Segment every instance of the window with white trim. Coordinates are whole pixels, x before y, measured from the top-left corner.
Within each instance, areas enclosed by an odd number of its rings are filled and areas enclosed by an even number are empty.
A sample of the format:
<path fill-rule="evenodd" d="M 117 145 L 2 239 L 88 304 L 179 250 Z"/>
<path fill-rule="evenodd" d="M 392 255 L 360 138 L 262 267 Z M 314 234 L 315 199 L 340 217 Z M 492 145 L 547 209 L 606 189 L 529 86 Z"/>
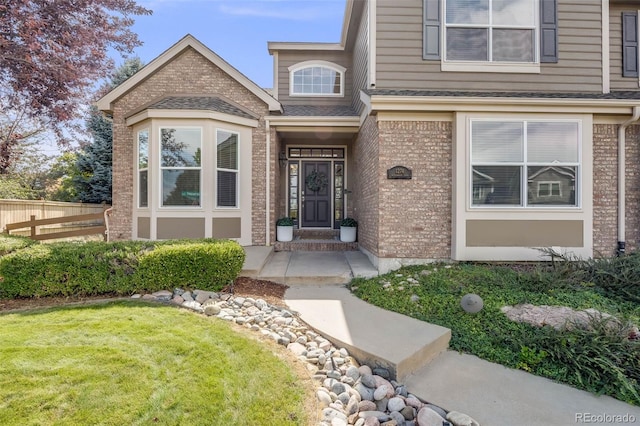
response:
<path fill-rule="evenodd" d="M 305 61 L 305 62 L 289 67 L 290 75 L 290 95 L 295 96 L 343 96 L 344 92 L 344 78 L 345 68 L 327 61 Z"/>
<path fill-rule="evenodd" d="M 445 61 L 456 61 L 504 62 L 531 63 L 537 62 L 537 2 L 533 0 L 445 0 Z"/>
<path fill-rule="evenodd" d="M 138 132 L 138 206 L 142 208 L 148 207 L 148 181 L 149 159 L 149 129 L 143 129 Z"/>
<path fill-rule="evenodd" d="M 475 119 L 470 121 L 471 153 L 471 206 L 530 207 L 555 206 L 566 207 L 575 207 L 579 206 L 580 146 L 581 137 L 579 120 L 569 120 L 546 121 L 538 120 L 493 120 Z"/>
<path fill-rule="evenodd" d="M 217 156 L 217 197 L 216 207 L 238 207 L 238 169 L 239 136 L 237 133 L 221 130 L 217 130 L 216 134 Z"/>
<path fill-rule="evenodd" d="M 201 207 L 201 167 L 202 145 L 202 129 L 197 127 L 160 128 L 160 153 L 161 191 L 161 206 Z"/>

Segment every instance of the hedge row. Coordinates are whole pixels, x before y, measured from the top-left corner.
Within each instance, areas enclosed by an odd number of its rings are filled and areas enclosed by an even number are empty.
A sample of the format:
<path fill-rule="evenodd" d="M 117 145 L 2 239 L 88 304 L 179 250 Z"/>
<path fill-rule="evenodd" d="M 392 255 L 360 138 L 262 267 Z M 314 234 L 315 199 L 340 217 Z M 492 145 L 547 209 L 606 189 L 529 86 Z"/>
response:
<path fill-rule="evenodd" d="M 23 248 L 33 245 L 37 244 L 37 242 L 26 237 L 16 236 L 4 234 L 0 234 L 0 257 L 10 253 Z"/>
<path fill-rule="evenodd" d="M 176 287 L 219 291 L 235 279 L 242 267 L 246 254 L 237 242 L 225 240 L 175 240 L 158 242 L 145 241 L 38 244 L 15 251 L 0 258 L 0 298 L 59 296 L 126 295 L 142 292 L 149 292 Z"/>

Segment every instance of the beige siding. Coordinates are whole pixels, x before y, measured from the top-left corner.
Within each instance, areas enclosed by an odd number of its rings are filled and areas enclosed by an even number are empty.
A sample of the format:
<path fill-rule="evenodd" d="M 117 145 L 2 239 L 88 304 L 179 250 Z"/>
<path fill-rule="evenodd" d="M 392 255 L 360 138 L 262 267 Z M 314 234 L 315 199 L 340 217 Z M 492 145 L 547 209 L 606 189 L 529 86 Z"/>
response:
<path fill-rule="evenodd" d="M 352 98 L 352 65 L 350 55 L 344 51 L 279 51 L 278 56 L 278 98 L 283 104 L 296 105 L 350 105 Z M 289 67 L 298 63 L 310 60 L 319 60 L 331 62 L 342 66 L 346 68 L 344 86 L 344 97 L 338 97 L 332 96 L 328 97 L 303 97 L 299 96 L 291 97 L 289 94 Z"/>
<path fill-rule="evenodd" d="M 352 104 L 359 113 L 363 106 L 360 100 L 360 90 L 367 88 L 368 82 L 368 58 L 369 54 L 368 33 L 369 28 L 368 15 L 368 11 L 369 3 L 367 2 L 363 12 L 358 31 L 353 52 L 353 71 L 351 72 L 353 83 Z"/>
<path fill-rule="evenodd" d="M 441 72 L 441 61 L 426 61 L 422 59 L 422 26 L 423 0 L 379 0 L 377 11 L 377 89 L 465 90 L 528 91 L 583 92 L 587 91 L 602 92 L 601 67 L 601 3 L 591 0 L 559 0 L 558 10 L 559 20 L 559 62 L 555 64 L 541 64 L 540 74 Z"/>
<path fill-rule="evenodd" d="M 639 90 L 639 82 L 638 77 L 622 77 L 622 11 L 629 12 L 640 10 L 640 4 L 630 5 L 611 4 L 609 17 L 610 19 L 610 66 L 611 90 Z"/>

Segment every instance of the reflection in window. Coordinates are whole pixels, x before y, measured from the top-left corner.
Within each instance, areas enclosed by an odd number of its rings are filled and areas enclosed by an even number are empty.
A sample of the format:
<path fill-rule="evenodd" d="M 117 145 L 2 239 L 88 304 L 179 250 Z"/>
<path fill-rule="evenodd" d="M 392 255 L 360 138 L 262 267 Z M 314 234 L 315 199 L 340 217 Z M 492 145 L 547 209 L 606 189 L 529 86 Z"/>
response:
<path fill-rule="evenodd" d="M 334 165 L 334 219 L 337 227 L 339 222 L 343 219 L 344 215 L 344 166 L 343 162 L 335 162 Z"/>
<path fill-rule="evenodd" d="M 200 182 L 201 162 L 201 136 L 202 132 L 200 128 L 160 128 L 161 141 L 160 148 L 162 183 L 162 206 L 201 206 Z"/>
<path fill-rule="evenodd" d="M 148 207 L 148 183 L 149 151 L 149 129 L 145 129 L 138 132 L 138 207 Z"/>
<path fill-rule="evenodd" d="M 226 131 L 218 130 L 216 135 L 217 147 L 217 207 L 238 207 L 238 134 Z"/>
<path fill-rule="evenodd" d="M 446 60 L 494 62 L 531 63 L 536 62 L 536 25 L 535 18 L 537 10 L 537 2 L 529 0 L 445 0 L 445 22 Z"/>
<path fill-rule="evenodd" d="M 579 123 L 575 121 L 493 121 L 477 120 L 471 122 L 471 141 L 472 205 L 533 206 L 578 206 L 577 187 L 579 167 Z"/>
<path fill-rule="evenodd" d="M 299 219 L 298 218 L 299 207 L 298 200 L 299 190 L 298 186 L 299 176 L 299 164 L 296 162 L 290 162 L 289 165 L 289 178 L 290 182 L 289 189 L 289 216 L 295 220 Z"/>

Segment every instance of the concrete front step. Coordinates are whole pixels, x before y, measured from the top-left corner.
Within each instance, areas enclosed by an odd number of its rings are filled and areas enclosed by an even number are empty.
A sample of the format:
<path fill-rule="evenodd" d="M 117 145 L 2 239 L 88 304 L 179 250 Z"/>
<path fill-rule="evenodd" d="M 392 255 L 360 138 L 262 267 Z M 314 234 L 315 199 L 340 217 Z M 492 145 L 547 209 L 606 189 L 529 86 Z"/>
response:
<path fill-rule="evenodd" d="M 308 239 L 295 239 L 289 242 L 275 242 L 274 247 L 274 251 L 353 251 L 358 250 L 358 243 L 356 242 L 349 243 L 340 241 L 336 239 Z"/>
<path fill-rule="evenodd" d="M 274 252 L 259 274 L 258 278 L 283 284 L 310 285 L 337 284 L 344 284 L 349 283 L 353 276 L 348 262 L 343 252 L 321 252 L 297 251 L 295 252 Z"/>
<path fill-rule="evenodd" d="M 403 382 L 415 371 L 419 370 L 447 348 L 451 333 L 449 329 L 417 320 L 373 306 L 357 298 L 344 286 L 308 286 L 291 286 L 285 294 L 285 300 L 290 309 L 299 313 L 301 319 L 339 347 L 344 347 L 360 362 L 389 369 L 398 381 Z"/>

